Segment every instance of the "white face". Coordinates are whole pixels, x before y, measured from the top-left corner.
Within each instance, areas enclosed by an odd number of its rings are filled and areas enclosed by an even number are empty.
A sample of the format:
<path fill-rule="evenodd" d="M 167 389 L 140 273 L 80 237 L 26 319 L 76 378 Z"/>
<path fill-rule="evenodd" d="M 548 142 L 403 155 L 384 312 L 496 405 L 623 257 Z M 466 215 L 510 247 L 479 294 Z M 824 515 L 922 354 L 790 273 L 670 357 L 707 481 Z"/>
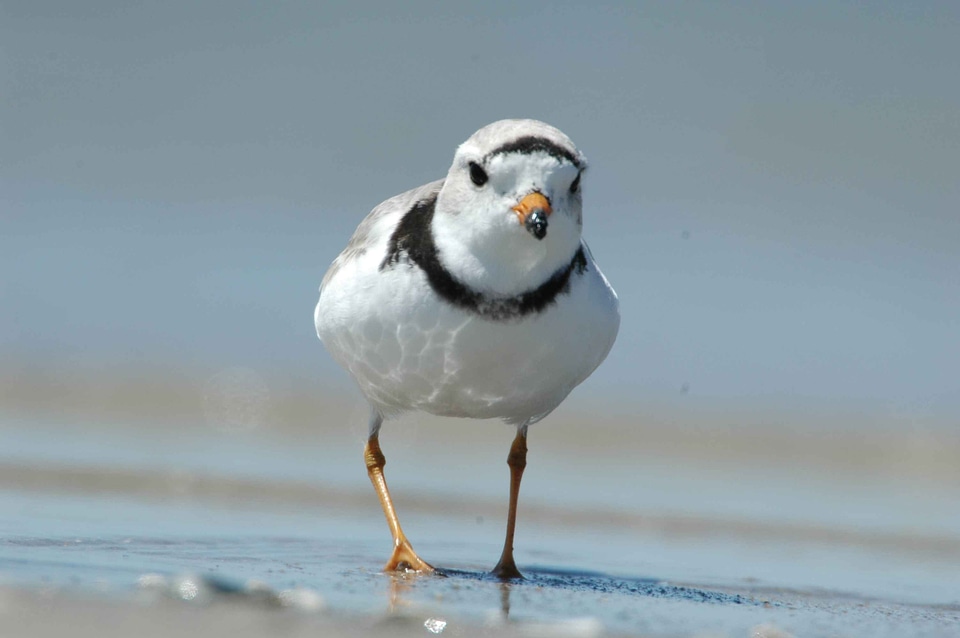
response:
<path fill-rule="evenodd" d="M 581 170 L 570 161 L 542 151 L 526 152 L 508 152 L 487 156 L 481 150 L 465 143 L 458 151 L 437 202 L 434 230 L 448 267 L 461 269 L 464 277 L 475 281 L 486 280 L 493 285 L 510 290 L 549 276 L 572 258 L 580 243 L 582 203 L 581 194 Z M 525 225 L 517 209 L 530 193 L 540 193 L 549 205 L 545 233 L 539 238 L 529 225 Z"/>
<path fill-rule="evenodd" d="M 447 177 L 443 202 L 438 202 L 444 213 L 472 219 L 460 219 L 459 222 L 477 230 L 499 228 L 507 232 L 524 228 L 515 209 L 530 193 L 541 193 L 550 205 L 546 238 L 551 235 L 551 227 L 556 224 L 566 227 L 570 221 L 579 228 L 582 214 L 581 181 L 581 170 L 565 159 L 559 159 L 544 152 L 522 153 L 502 153 L 489 157 L 461 148 Z"/>
<path fill-rule="evenodd" d="M 575 214 L 579 217 L 581 201 L 578 181 L 575 193 L 570 190 L 581 171 L 567 161 L 559 160 L 544 153 L 524 154 L 512 153 L 497 155 L 489 159 L 486 165 L 486 171 L 489 176 L 489 181 L 486 186 L 494 202 L 505 204 L 510 208 L 531 192 L 539 192 L 546 197 L 554 211 L 559 214 Z"/>

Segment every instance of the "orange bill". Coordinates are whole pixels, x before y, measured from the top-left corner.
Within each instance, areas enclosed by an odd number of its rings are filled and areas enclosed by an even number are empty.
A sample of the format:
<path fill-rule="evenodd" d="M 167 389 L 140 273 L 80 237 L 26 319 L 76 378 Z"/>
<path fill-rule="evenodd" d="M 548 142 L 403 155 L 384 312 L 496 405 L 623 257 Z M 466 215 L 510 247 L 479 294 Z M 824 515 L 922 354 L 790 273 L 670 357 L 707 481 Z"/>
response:
<path fill-rule="evenodd" d="M 512 210 L 517 214 L 520 225 L 525 225 L 526 221 L 530 214 L 537 210 L 541 210 L 544 214 L 548 216 L 552 213 L 552 209 L 548 199 L 542 194 L 538 192 L 533 192 L 526 195 Z"/>

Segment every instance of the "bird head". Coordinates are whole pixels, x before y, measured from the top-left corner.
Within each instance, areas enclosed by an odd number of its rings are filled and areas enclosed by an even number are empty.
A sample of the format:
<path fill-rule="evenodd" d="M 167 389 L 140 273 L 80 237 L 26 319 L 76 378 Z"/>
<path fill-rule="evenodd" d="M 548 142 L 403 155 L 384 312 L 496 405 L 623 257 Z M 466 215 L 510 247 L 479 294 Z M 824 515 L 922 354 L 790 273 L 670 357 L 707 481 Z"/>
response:
<path fill-rule="evenodd" d="M 499 293 L 514 293 L 540 283 L 569 261 L 579 247 L 582 222 L 581 178 L 587 161 L 570 139 L 556 128 L 535 120 L 502 120 L 480 129 L 458 148 L 437 200 L 434 228 L 437 246 L 448 269 L 471 283 Z"/>

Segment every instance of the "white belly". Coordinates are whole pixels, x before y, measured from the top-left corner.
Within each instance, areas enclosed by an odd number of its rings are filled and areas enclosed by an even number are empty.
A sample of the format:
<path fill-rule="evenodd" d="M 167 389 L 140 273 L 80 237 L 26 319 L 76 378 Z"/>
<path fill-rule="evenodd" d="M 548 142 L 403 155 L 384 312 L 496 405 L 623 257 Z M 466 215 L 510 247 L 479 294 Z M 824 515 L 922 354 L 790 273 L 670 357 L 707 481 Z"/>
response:
<path fill-rule="evenodd" d="M 324 290 L 316 312 L 317 333 L 334 358 L 350 372 L 370 402 L 384 414 L 419 409 L 437 415 L 479 418 L 502 418 L 514 424 L 535 420 L 550 412 L 603 361 L 612 345 L 620 323 L 616 296 L 592 260 L 583 275 L 571 275 L 570 289 L 542 312 L 510 321 L 493 321 L 470 314 L 434 297 L 419 269 L 403 263 L 385 271 L 374 270 L 365 258 L 337 275 Z"/>

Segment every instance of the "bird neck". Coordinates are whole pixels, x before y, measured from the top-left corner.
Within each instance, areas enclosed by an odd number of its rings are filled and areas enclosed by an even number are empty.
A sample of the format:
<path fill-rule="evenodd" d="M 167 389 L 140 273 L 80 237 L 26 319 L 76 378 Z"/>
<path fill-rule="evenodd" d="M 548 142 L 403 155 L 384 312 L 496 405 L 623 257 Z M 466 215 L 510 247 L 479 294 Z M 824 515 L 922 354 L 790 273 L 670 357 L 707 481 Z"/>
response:
<path fill-rule="evenodd" d="M 552 223 L 545 239 L 538 240 L 512 218 L 473 212 L 450 214 L 438 206 L 430 225 L 439 261 L 458 280 L 474 290 L 499 295 L 515 295 L 537 288 L 552 277 L 558 270 L 568 265 L 580 246 L 579 228 L 571 224 Z"/>

